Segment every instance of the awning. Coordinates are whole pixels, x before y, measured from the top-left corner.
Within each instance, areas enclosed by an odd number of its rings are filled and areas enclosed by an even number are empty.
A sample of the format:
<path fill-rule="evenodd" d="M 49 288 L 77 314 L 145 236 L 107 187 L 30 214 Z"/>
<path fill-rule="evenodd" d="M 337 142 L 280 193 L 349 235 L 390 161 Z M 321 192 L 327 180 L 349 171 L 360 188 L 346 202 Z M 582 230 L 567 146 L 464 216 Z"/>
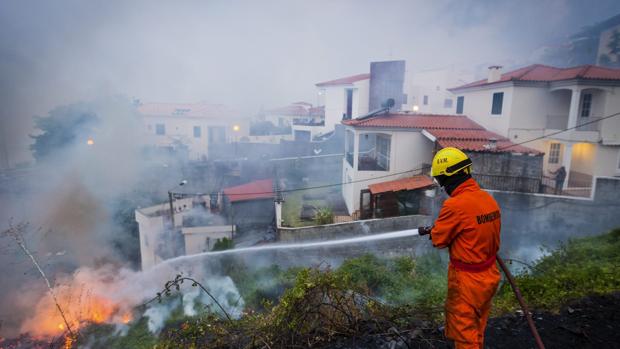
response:
<path fill-rule="evenodd" d="M 395 180 L 372 184 L 369 187 L 370 193 L 374 195 L 387 192 L 394 192 L 408 190 L 413 190 L 426 188 L 434 186 L 434 182 L 429 176 L 423 175 L 417 175 L 412 177 Z"/>

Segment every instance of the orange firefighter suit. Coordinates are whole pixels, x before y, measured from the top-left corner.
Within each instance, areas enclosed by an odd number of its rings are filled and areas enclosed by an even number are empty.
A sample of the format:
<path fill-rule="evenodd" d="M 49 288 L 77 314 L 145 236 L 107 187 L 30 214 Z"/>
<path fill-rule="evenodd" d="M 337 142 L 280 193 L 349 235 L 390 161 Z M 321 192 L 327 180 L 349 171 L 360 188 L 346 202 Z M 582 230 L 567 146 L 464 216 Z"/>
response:
<path fill-rule="evenodd" d="M 454 340 L 457 349 L 466 348 L 483 348 L 484 333 L 493 297 L 497 289 L 500 278 L 500 274 L 495 262 L 500 243 L 500 231 L 501 223 L 499 207 L 495 200 L 487 193 L 481 190 L 475 180 L 470 178 L 455 188 L 448 199 L 444 202 L 434 226 L 431 231 L 432 244 L 438 248 L 449 247 L 450 261 L 448 272 L 448 292 L 445 304 L 446 317 L 445 332 L 447 338 Z"/>

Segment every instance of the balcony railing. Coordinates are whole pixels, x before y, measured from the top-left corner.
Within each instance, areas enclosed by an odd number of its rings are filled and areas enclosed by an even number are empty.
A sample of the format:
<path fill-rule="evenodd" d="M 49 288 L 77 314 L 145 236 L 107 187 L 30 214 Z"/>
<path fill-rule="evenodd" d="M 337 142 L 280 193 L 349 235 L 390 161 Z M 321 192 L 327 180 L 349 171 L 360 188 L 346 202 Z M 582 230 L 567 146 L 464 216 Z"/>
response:
<path fill-rule="evenodd" d="M 592 117 L 579 117 L 577 121 L 577 125 L 585 124 L 585 125 L 577 127 L 578 132 L 579 131 L 599 131 L 600 129 L 600 124 L 599 120 L 602 118 L 598 117 L 590 116 Z"/>
<path fill-rule="evenodd" d="M 559 130 L 566 129 L 568 124 L 568 115 L 553 115 L 551 114 L 546 116 L 546 124 L 545 128 L 548 129 L 557 129 Z"/>
<path fill-rule="evenodd" d="M 293 125 L 304 126 L 325 126 L 325 122 L 324 121 L 306 120 L 300 119 L 296 119 L 294 120 L 293 121 Z"/>

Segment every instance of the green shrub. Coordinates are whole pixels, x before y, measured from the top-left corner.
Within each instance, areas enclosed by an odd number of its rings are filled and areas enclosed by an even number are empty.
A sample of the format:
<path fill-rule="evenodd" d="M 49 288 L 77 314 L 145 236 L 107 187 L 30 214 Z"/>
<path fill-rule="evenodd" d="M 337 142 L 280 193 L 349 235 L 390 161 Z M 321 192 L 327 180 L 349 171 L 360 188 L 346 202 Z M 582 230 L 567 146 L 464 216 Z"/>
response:
<path fill-rule="evenodd" d="M 334 223 L 334 214 L 330 207 L 322 207 L 317 210 L 315 217 L 315 222 L 317 225 L 330 224 Z"/>
<path fill-rule="evenodd" d="M 213 246 L 212 251 L 220 251 L 224 250 L 233 249 L 234 247 L 234 243 L 232 239 L 229 239 L 225 237 L 221 239 L 217 239 Z"/>

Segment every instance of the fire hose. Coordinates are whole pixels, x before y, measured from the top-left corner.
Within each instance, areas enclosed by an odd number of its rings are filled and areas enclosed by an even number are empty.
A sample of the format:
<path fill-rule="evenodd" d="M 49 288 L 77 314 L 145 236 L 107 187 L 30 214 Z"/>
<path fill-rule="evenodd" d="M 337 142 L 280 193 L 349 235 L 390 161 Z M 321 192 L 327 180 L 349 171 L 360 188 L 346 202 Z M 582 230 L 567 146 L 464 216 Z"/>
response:
<path fill-rule="evenodd" d="M 532 316 L 524 299 L 523 298 L 519 288 L 517 286 L 513 276 L 507 267 L 505 263 L 501 257 L 495 256 L 498 263 L 505 275 L 512 288 L 525 316 L 529 326 L 531 332 L 534 338 L 539 349 L 546 349 L 534 323 Z"/>

